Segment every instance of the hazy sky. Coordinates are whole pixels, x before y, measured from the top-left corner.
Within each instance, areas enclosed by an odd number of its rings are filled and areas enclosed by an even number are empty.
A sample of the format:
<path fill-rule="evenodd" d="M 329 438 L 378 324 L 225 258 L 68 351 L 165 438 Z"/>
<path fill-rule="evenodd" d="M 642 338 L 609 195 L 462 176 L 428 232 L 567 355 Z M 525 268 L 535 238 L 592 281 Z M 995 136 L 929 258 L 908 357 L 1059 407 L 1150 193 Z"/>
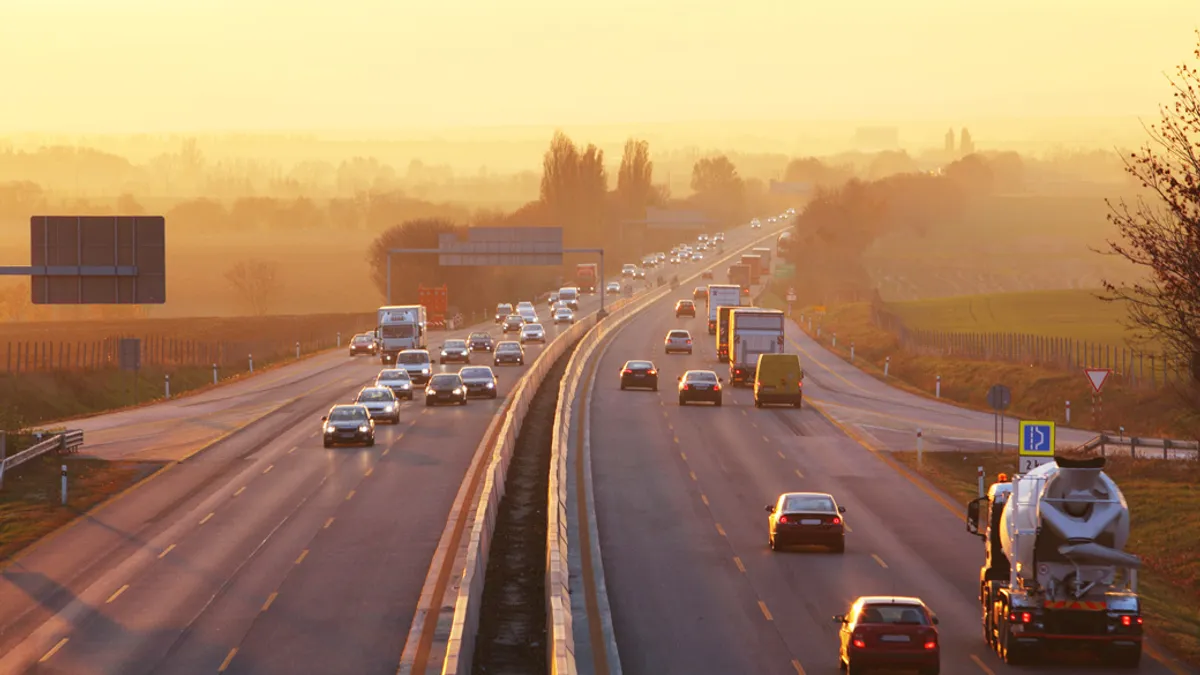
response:
<path fill-rule="evenodd" d="M 1200 15 L 1200 0 L 737 0 L 287 0 L 0 0 L 0 131 L 102 132 L 303 129 L 374 129 L 440 126 L 792 119 L 972 120 L 987 117 L 1147 114 L 1170 96 L 1162 74 L 1192 57 Z"/>

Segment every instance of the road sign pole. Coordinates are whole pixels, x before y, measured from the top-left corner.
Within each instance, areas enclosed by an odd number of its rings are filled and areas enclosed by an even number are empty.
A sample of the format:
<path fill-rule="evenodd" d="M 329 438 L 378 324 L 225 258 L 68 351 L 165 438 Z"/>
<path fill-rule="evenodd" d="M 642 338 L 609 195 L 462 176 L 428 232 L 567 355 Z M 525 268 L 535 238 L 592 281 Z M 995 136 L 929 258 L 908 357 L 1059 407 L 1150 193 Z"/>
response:
<path fill-rule="evenodd" d="M 1071 405 L 1069 400 L 1066 401 L 1065 416 L 1065 420 L 1068 425 L 1071 423 Z"/>
<path fill-rule="evenodd" d="M 923 464 L 923 451 L 922 428 L 917 428 L 917 449 L 918 471 L 922 470 Z"/>
<path fill-rule="evenodd" d="M 884 375 L 886 379 L 889 376 L 890 362 L 890 356 L 886 357 L 885 356 L 885 360 Z"/>

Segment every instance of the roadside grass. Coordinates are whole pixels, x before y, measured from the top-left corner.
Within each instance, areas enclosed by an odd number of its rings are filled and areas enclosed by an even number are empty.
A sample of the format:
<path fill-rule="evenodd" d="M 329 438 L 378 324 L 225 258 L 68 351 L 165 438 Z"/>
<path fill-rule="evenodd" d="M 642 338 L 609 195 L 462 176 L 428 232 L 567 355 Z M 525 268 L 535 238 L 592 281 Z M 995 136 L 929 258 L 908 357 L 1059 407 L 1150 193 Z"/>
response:
<path fill-rule="evenodd" d="M 51 454 L 31 461 L 5 474 L 3 487 L 0 491 L 0 561 L 9 559 L 22 549 L 64 525 L 102 502 L 162 468 L 164 463 L 113 461 L 59 456 Z M 61 465 L 68 466 L 68 502 L 65 506 L 60 503 Z"/>
<path fill-rule="evenodd" d="M 856 353 L 853 365 L 893 386 L 929 397 L 934 397 L 937 376 L 941 376 L 941 399 L 990 413 L 985 394 L 993 384 L 1004 384 L 1012 390 L 1012 404 L 1007 413 L 1018 417 L 1066 423 L 1066 404 L 1070 400 L 1072 410 L 1071 427 L 1114 431 L 1123 426 L 1127 435 L 1181 439 L 1194 439 L 1200 436 L 1200 409 L 1189 403 L 1189 393 L 1173 387 L 1150 390 L 1134 388 L 1116 380 L 1105 384 L 1099 415 L 1093 419 L 1091 387 L 1082 373 L 1002 362 L 919 355 L 904 351 L 896 336 L 872 323 L 867 302 L 830 307 L 826 314 L 808 330 L 807 322 L 801 325 L 809 335 L 847 361 L 852 344 Z M 884 379 L 883 368 L 890 357 L 889 376 Z M 812 309 L 805 309 L 805 317 L 812 316 Z M 831 344 L 834 335 L 838 338 L 836 348 Z M 815 334 L 820 325 L 820 338 Z"/>
<path fill-rule="evenodd" d="M 1200 539 L 1200 462 L 1140 459 L 1109 456 L 1105 471 L 1120 487 L 1129 505 L 1131 516 L 1131 533 L 1127 548 L 1144 560 L 1139 582 L 1148 635 L 1192 667 L 1200 667 L 1200 556 L 1196 547 Z M 962 506 L 977 496 L 977 467 L 983 466 L 989 484 L 1002 472 L 1015 473 L 1016 463 L 1013 452 L 923 452 L 922 468 L 918 470 L 916 452 L 888 453 L 899 463 L 928 480 Z"/>
<path fill-rule="evenodd" d="M 1135 337 L 1123 324 L 1129 319 L 1125 304 L 1100 300 L 1100 289 L 1092 290 L 1059 290 L 973 295 L 888 303 L 888 308 L 902 319 L 909 328 L 963 333 L 1024 333 L 1047 337 L 1068 338 L 1127 348 Z M 1158 351 L 1142 349 L 1148 353 Z"/>

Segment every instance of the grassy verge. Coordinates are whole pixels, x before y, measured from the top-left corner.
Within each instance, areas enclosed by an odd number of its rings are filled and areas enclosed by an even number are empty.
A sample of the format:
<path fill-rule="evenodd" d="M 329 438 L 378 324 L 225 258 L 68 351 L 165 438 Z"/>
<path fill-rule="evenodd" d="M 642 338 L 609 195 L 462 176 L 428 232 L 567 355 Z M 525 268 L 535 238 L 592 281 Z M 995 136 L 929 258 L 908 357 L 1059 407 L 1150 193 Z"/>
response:
<path fill-rule="evenodd" d="M 78 458 L 63 458 L 52 454 L 29 462 L 6 473 L 0 495 L 0 560 L 8 559 L 19 551 L 107 499 L 162 468 L 162 463 L 110 461 Z M 61 466 L 68 466 L 68 504 L 62 505 L 60 499 Z"/>
<path fill-rule="evenodd" d="M 1051 420 L 1065 424 L 1066 401 L 1072 402 L 1072 426 L 1113 430 L 1123 426 L 1127 435 L 1189 439 L 1200 437 L 1200 410 L 1189 403 L 1187 396 L 1174 389 L 1142 390 L 1113 381 L 1105 385 L 1099 418 L 1092 417 L 1090 386 L 1081 373 L 1001 362 L 919 355 L 905 352 L 894 335 L 872 323 L 868 303 L 858 303 L 833 307 L 820 319 L 821 335 L 816 337 L 818 322 L 814 321 L 810 335 L 828 349 L 848 360 L 851 344 L 855 350 L 855 365 L 864 371 L 882 379 L 885 360 L 890 358 L 888 384 L 927 396 L 934 395 L 936 376 L 941 375 L 941 398 L 975 409 L 989 411 L 985 395 L 992 384 L 1003 383 L 1012 390 L 1012 405 L 1009 414 L 1030 419 Z M 837 338 L 837 347 L 831 346 L 834 334 Z"/>
<path fill-rule="evenodd" d="M 1144 564 L 1139 580 L 1148 635 L 1193 667 L 1200 667 L 1200 557 L 1196 549 L 1200 532 L 1200 463 L 1109 457 L 1106 471 L 1121 488 L 1131 510 L 1131 534 L 1128 549 L 1142 558 Z M 922 469 L 917 469 L 916 452 L 890 453 L 898 462 L 924 477 L 965 507 L 966 503 L 977 496 L 977 466 L 983 466 L 991 481 L 1001 472 L 1011 473 L 1017 468 L 1013 454 L 1000 452 L 924 452 Z"/>

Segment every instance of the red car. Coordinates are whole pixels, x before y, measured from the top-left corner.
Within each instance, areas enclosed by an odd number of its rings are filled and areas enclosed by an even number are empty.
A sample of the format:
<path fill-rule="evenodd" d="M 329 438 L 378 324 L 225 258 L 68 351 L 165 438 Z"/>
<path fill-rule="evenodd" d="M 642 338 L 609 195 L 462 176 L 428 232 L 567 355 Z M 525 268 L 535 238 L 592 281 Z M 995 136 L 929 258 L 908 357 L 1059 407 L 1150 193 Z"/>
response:
<path fill-rule="evenodd" d="M 833 617 L 841 626 L 839 633 L 839 665 L 851 675 L 856 675 L 869 668 L 894 668 L 915 669 L 922 675 L 938 675 L 940 671 L 940 643 L 937 627 L 938 619 L 918 597 L 864 596 L 854 601 L 847 614 Z"/>

